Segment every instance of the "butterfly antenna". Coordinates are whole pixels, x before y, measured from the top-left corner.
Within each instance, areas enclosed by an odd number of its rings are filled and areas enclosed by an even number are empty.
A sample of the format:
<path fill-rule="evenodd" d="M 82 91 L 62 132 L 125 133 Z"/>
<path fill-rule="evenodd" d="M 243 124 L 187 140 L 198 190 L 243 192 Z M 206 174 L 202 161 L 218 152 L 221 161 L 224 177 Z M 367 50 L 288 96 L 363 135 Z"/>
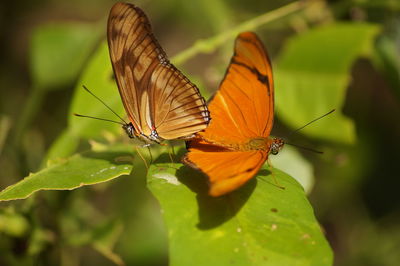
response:
<path fill-rule="evenodd" d="M 309 125 L 315 122 L 332 113 L 336 110 L 334 109 L 325 114 L 315 119 L 314 119 L 306 124 L 295 130 L 290 133 L 289 132 L 288 138 L 295 133 L 299 131 Z M 288 144 L 291 145 L 293 144 Z M 295 146 L 294 144 L 293 146 Z M 300 146 L 299 148 L 301 148 Z"/>
<path fill-rule="evenodd" d="M 321 116 L 316 118 L 304 125 L 288 134 L 288 138 L 295 133 L 299 131 L 309 125 L 315 122 L 332 113 L 336 110 L 334 109 L 330 111 Z M 285 144 L 287 144 L 304 150 L 320 154 L 324 154 L 322 153 L 324 152 L 320 151 L 310 148 L 306 147 L 291 143 L 285 141 Z"/>
<path fill-rule="evenodd" d="M 172 154 L 175 158 L 176 156 L 173 143 L 171 143 L 170 147 L 171 147 Z"/>
<path fill-rule="evenodd" d="M 124 122 L 124 125 L 129 124 L 119 115 L 110 107 L 102 100 L 88 89 L 84 84 L 83 87 L 83 88 L 94 97 L 99 101 L 105 106 L 113 113 L 122 121 Z M 106 120 L 104 119 L 99 119 L 102 120 Z M 86 117 L 88 117 L 87 115 Z"/>
<path fill-rule="evenodd" d="M 174 163 L 173 154 L 174 156 L 174 151 L 172 143 L 169 143 L 168 147 L 169 149 L 168 148 L 168 153 L 171 163 Z"/>
<path fill-rule="evenodd" d="M 316 153 L 321 154 L 325 153 L 321 151 L 320 151 L 310 148 L 306 147 L 291 143 L 285 142 L 285 144 L 289 145 L 305 150 Z"/>
<path fill-rule="evenodd" d="M 82 117 L 94 119 L 104 121 L 116 123 L 121 125 L 125 125 L 125 124 L 118 121 L 111 120 L 102 118 L 95 117 L 91 116 L 83 115 L 75 113 L 73 115 L 77 116 L 78 117 Z"/>

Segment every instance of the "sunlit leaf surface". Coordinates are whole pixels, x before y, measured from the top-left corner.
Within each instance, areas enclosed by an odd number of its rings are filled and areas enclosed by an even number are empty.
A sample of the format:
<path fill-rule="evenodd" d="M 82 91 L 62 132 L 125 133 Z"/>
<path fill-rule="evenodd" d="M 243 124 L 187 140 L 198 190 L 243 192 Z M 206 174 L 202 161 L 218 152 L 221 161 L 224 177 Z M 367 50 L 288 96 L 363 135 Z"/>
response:
<path fill-rule="evenodd" d="M 181 164 L 161 164 L 151 166 L 148 176 L 148 186 L 160 203 L 168 230 L 171 265 L 190 265 L 194 262 L 199 265 L 332 265 L 332 252 L 322 232 L 301 186 L 294 179 L 278 170 L 273 169 L 274 176 L 284 189 L 279 188 L 268 170 L 263 168 L 256 177 L 241 189 L 223 197 L 213 198 L 208 196 L 205 177 Z"/>
<path fill-rule="evenodd" d="M 69 158 L 55 162 L 50 166 L 36 173 L 31 174 L 19 182 L 3 190 L 0 194 L 0 201 L 20 199 L 26 198 L 36 191 L 43 190 L 71 190 L 82 186 L 95 184 L 107 181 L 123 175 L 128 175 L 132 169 L 132 154 L 127 151 L 112 151 L 96 152 L 90 151 L 75 155 Z"/>

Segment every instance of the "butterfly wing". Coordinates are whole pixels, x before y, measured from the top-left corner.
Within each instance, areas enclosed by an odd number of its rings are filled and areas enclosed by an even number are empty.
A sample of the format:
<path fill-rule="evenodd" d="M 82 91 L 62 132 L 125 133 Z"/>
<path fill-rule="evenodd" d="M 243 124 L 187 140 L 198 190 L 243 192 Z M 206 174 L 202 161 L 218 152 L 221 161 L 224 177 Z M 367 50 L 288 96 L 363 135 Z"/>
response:
<path fill-rule="evenodd" d="M 234 54 L 222 84 L 209 105 L 212 120 L 208 128 L 201 132 L 197 133 L 197 137 L 187 143 L 188 151 L 183 160 L 187 164 L 202 171 L 208 176 L 210 184 L 209 194 L 213 196 L 223 195 L 240 187 L 255 175 L 268 157 L 268 150 L 271 140 L 267 139 L 272 128 L 274 111 L 274 91 L 271 64 L 267 54 L 261 42 L 254 33 L 247 32 L 239 35 L 235 42 Z M 260 149 L 249 147 L 249 142 L 255 143 L 261 141 Z"/>
<path fill-rule="evenodd" d="M 267 158 L 267 152 L 262 150 L 246 151 L 231 151 L 215 145 L 208 143 L 203 140 L 196 141 L 191 141 L 189 145 L 190 152 L 183 158 L 183 162 L 205 173 L 209 178 L 209 194 L 215 197 L 223 195 L 232 191 L 243 185 L 257 173 Z"/>
<path fill-rule="evenodd" d="M 262 43 L 254 33 L 248 32 L 240 34 L 236 39 L 235 44 L 234 53 L 224 79 L 209 105 L 209 109 L 212 117 L 212 121 L 206 131 L 200 133 L 201 137 L 211 142 L 229 146 L 232 144 L 242 144 L 248 142 L 249 138 L 260 137 L 268 137 L 272 129 L 274 112 L 274 87 L 272 73 L 271 63 L 264 47 Z"/>
<path fill-rule="evenodd" d="M 165 53 L 159 45 L 152 33 L 151 27 L 147 18 L 143 11 L 131 4 L 121 3 L 116 3 L 110 11 L 108 23 L 108 42 L 111 61 L 121 97 L 126 111 L 136 131 L 142 136 L 152 136 L 157 138 L 170 139 L 188 136 L 206 127 L 209 120 L 209 114 L 204 99 L 200 96 L 198 88 L 193 84 L 178 70 L 169 62 Z"/>
<path fill-rule="evenodd" d="M 195 133 L 206 128 L 210 119 L 208 109 L 205 100 L 200 94 L 196 86 L 192 83 L 178 70 L 171 64 L 166 65 L 160 65 L 156 68 L 152 77 L 153 81 L 149 90 L 152 116 L 153 120 L 153 124 L 159 135 L 164 139 L 172 139 L 190 137 Z"/>

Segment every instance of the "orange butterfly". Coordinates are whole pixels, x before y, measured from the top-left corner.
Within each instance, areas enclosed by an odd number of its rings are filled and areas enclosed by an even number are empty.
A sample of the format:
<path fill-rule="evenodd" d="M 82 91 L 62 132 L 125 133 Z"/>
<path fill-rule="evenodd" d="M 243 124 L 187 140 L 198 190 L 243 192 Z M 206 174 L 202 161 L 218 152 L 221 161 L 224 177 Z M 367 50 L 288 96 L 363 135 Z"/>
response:
<path fill-rule="evenodd" d="M 212 118 L 210 125 L 204 131 L 197 133 L 195 138 L 187 142 L 188 152 L 183 159 L 183 162 L 203 172 L 208 176 L 210 185 L 209 194 L 213 196 L 220 196 L 235 190 L 244 184 L 256 174 L 267 159 L 270 153 L 276 154 L 283 148 L 284 142 L 281 138 L 273 138 L 269 136 L 273 125 L 274 117 L 274 90 L 271 63 L 263 44 L 255 34 L 250 32 L 240 33 L 235 42 L 234 54 L 222 84 L 210 102 L 209 107 Z"/>
<path fill-rule="evenodd" d="M 108 22 L 108 41 L 110 57 L 121 98 L 130 121 L 122 126 L 130 138 L 136 137 L 147 143 L 159 143 L 165 139 L 190 138 L 197 132 L 206 128 L 210 120 L 209 113 L 206 104 L 197 87 L 192 83 L 176 68 L 169 62 L 165 53 L 153 35 L 148 19 L 142 10 L 132 4 L 122 3 L 115 3 L 110 12 Z"/>

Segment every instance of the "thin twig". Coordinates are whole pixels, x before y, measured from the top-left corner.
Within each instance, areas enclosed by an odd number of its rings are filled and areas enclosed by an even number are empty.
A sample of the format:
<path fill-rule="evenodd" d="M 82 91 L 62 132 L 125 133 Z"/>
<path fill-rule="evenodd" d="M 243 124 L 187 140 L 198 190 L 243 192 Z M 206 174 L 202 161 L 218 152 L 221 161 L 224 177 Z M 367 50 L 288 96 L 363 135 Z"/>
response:
<path fill-rule="evenodd" d="M 297 1 L 254 18 L 250 20 L 246 21 L 231 29 L 223 32 L 213 37 L 206 39 L 201 39 L 195 42 L 192 46 L 176 55 L 171 60 L 174 64 L 178 65 L 185 62 L 196 55 L 200 53 L 210 53 L 214 51 L 228 40 L 236 37 L 240 32 L 252 30 L 264 24 L 277 20 L 290 14 L 300 10 L 308 6 L 308 2 L 301 1 Z"/>

